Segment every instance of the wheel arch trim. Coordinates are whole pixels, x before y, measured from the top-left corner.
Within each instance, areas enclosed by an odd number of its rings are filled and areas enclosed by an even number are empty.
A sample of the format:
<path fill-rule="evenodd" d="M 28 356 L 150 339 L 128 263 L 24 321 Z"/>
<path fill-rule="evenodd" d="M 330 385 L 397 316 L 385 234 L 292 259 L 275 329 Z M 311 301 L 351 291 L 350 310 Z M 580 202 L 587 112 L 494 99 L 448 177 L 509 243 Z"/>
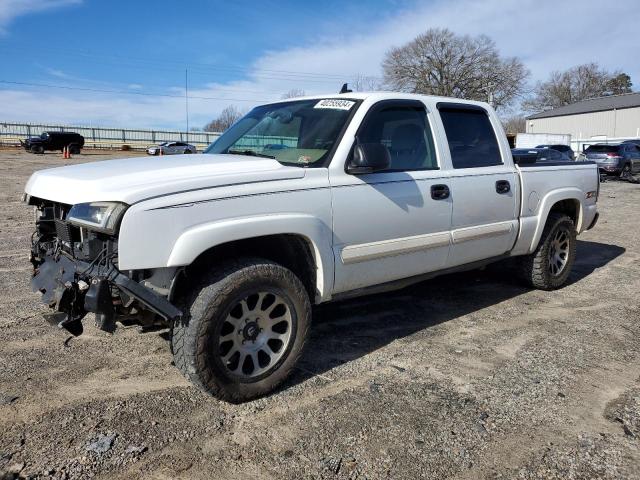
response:
<path fill-rule="evenodd" d="M 582 199 L 585 195 L 579 188 L 571 187 L 553 190 L 547 193 L 540 202 L 539 213 L 537 217 L 536 227 L 529 248 L 529 252 L 533 252 L 537 247 L 540 241 L 542 234 L 550 213 L 554 206 L 563 201 L 569 200 L 576 203 L 576 232 L 580 232 L 583 230 L 584 216 L 584 207 Z"/>
<path fill-rule="evenodd" d="M 308 245 L 312 255 L 316 272 L 316 301 L 320 302 L 330 299 L 333 283 L 334 269 L 331 245 L 331 228 L 315 216 L 302 214 L 277 214 L 238 218 L 201 224 L 187 230 L 180 235 L 174 244 L 167 261 L 167 267 L 175 267 L 189 265 L 204 252 L 214 247 L 236 241 L 273 235 L 292 235 L 301 237 Z"/>

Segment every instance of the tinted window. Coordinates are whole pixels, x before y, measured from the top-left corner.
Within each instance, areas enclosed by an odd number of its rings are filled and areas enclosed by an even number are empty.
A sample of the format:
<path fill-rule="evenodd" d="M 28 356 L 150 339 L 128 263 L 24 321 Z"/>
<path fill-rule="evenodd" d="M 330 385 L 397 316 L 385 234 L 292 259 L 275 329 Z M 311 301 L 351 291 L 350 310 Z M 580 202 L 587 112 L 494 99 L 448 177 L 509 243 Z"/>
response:
<path fill-rule="evenodd" d="M 588 153 L 611 152 L 618 152 L 620 147 L 619 145 L 591 145 L 584 151 Z"/>
<path fill-rule="evenodd" d="M 389 170 L 394 171 L 437 169 L 438 167 L 432 135 L 424 107 L 402 106 L 389 105 L 373 111 L 366 117 L 365 123 L 358 133 L 358 142 L 363 143 L 380 143 L 386 146 L 390 152 L 391 162 Z"/>
<path fill-rule="evenodd" d="M 447 138 L 454 168 L 466 168 L 490 166 L 502 164 L 498 142 L 486 112 L 482 110 L 450 108 L 440 108 L 440 112 Z"/>

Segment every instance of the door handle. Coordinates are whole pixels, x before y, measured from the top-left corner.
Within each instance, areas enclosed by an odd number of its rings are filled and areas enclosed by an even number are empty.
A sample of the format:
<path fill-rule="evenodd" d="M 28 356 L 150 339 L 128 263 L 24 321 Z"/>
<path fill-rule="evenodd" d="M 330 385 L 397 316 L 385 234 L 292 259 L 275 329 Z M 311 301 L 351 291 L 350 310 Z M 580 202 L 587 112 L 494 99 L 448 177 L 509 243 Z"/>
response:
<path fill-rule="evenodd" d="M 509 192 L 511 190 L 509 181 L 505 180 L 498 180 L 495 185 L 497 194 L 505 194 Z"/>
<path fill-rule="evenodd" d="M 431 195 L 432 199 L 437 200 L 441 200 L 449 198 L 450 194 L 450 190 L 448 186 L 443 184 L 431 185 Z"/>

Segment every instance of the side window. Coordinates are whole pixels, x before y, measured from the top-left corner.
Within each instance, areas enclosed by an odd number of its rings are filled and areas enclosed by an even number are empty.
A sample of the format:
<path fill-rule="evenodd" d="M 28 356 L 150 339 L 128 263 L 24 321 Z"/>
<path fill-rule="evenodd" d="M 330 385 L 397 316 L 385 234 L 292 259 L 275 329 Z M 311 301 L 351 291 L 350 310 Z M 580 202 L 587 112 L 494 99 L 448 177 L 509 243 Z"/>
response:
<path fill-rule="evenodd" d="M 426 109 L 411 101 L 412 105 L 387 105 L 372 111 L 367 117 L 358 134 L 358 142 L 363 143 L 380 143 L 386 146 L 390 152 L 391 162 L 388 171 L 405 171 L 438 169 L 436 154 L 431 130 L 427 118 Z"/>
<path fill-rule="evenodd" d="M 561 153 L 553 149 L 550 149 L 549 152 L 549 159 L 552 160 L 556 161 L 561 159 L 562 158 Z"/>
<path fill-rule="evenodd" d="M 439 108 L 440 113 L 449 145 L 453 166 L 457 169 L 501 165 L 502 161 L 497 140 L 488 116 L 484 110 L 453 106 L 453 107 L 444 106 Z"/>

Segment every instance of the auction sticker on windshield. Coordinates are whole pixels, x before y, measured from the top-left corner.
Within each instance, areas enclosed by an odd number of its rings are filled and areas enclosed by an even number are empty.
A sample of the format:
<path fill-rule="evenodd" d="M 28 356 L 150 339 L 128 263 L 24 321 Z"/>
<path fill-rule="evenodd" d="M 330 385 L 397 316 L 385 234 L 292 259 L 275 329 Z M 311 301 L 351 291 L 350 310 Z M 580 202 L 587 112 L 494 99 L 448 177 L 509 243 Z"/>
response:
<path fill-rule="evenodd" d="M 325 99 L 318 102 L 314 107 L 315 108 L 335 109 L 344 110 L 350 110 L 355 103 L 354 101 L 338 99 Z"/>

